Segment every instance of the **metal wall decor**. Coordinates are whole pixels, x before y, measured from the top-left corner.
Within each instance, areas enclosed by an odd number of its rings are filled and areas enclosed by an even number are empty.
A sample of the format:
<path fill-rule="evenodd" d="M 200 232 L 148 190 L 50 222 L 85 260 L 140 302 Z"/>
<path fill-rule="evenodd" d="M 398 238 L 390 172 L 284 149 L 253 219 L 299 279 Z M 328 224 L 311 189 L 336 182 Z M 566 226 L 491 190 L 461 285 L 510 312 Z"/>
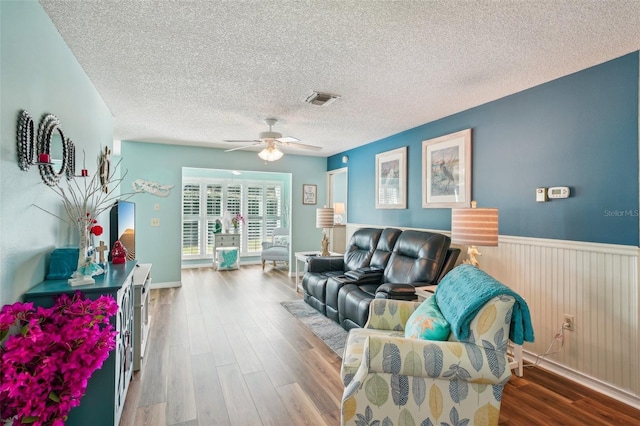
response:
<path fill-rule="evenodd" d="M 34 125 L 32 117 L 26 110 L 22 110 L 19 114 L 17 128 L 17 146 L 18 164 L 21 170 L 28 171 L 33 162 L 34 148 Z"/>
<path fill-rule="evenodd" d="M 49 162 L 38 161 L 38 165 L 43 182 L 50 186 L 55 186 L 59 181 L 62 175 L 66 174 L 68 152 L 66 140 L 58 119 L 54 114 L 45 114 L 42 119 L 38 131 L 38 152 L 39 157 L 44 154 L 49 156 Z M 59 153 L 57 143 L 62 149 L 61 154 L 62 157 L 59 164 L 57 159 L 53 161 L 52 149 Z M 53 166 L 59 166 L 60 167 L 56 170 Z"/>
<path fill-rule="evenodd" d="M 73 142 L 65 136 L 58 118 L 52 114 L 44 114 L 41 120 L 36 135 L 34 122 L 30 114 L 25 110 L 21 110 L 18 117 L 17 130 L 17 154 L 19 168 L 24 171 L 28 171 L 31 165 L 37 165 L 43 182 L 49 186 L 55 186 L 64 174 L 68 180 L 75 176 L 75 147 Z"/>

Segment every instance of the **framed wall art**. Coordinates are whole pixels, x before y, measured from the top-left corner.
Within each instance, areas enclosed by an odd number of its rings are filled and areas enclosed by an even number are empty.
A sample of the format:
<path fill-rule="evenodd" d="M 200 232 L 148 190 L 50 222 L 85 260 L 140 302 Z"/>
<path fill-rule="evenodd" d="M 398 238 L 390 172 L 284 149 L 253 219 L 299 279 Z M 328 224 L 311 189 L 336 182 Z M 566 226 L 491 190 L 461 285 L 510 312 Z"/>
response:
<path fill-rule="evenodd" d="M 317 204 L 317 185 L 313 184 L 303 184 L 303 204 L 306 205 L 313 205 Z"/>
<path fill-rule="evenodd" d="M 375 207 L 378 209 L 407 209 L 406 197 L 407 187 L 406 183 L 407 169 L 407 147 L 404 147 L 381 153 L 376 155 L 376 181 L 375 191 L 376 200 Z"/>
<path fill-rule="evenodd" d="M 445 208 L 449 207 L 462 208 L 470 206 L 471 188 L 471 128 L 461 131 L 422 142 L 422 208 Z"/>

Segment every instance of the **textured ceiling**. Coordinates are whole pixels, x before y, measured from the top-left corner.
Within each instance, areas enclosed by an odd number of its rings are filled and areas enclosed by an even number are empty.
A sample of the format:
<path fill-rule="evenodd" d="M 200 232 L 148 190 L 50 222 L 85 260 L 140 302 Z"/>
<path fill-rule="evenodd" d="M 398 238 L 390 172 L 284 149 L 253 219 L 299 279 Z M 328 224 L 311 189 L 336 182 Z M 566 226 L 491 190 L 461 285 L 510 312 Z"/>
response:
<path fill-rule="evenodd" d="M 322 152 L 295 151 L 304 155 L 331 155 L 470 108 L 640 49 L 640 1 L 372 1 L 66 1 L 40 0 L 44 8 L 114 115 L 114 137 L 118 139 L 230 148 L 238 146 L 221 142 L 225 139 L 253 139 L 268 128 L 262 120 L 270 115 L 280 120 L 274 130 L 324 148 Z M 327 107 L 315 107 L 303 101 L 314 90 L 340 94 L 341 98 Z"/>

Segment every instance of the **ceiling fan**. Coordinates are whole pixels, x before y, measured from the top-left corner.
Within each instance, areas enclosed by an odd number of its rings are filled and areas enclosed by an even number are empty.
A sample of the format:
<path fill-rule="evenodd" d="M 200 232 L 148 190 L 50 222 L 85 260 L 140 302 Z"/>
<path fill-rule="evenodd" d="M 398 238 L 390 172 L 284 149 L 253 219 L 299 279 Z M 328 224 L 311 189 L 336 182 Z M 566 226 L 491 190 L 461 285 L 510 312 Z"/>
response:
<path fill-rule="evenodd" d="M 275 161 L 281 158 L 283 154 L 279 147 L 297 148 L 318 151 L 322 150 L 322 147 L 304 144 L 299 143 L 299 139 L 292 137 L 283 137 L 281 133 L 272 131 L 272 127 L 277 123 L 277 119 L 273 118 L 268 118 L 264 120 L 269 127 L 269 131 L 259 133 L 259 139 L 253 140 L 224 140 L 224 142 L 235 143 L 242 143 L 249 144 L 243 146 L 226 150 L 225 153 L 261 145 L 266 147 L 258 154 L 260 158 L 266 161 Z"/>

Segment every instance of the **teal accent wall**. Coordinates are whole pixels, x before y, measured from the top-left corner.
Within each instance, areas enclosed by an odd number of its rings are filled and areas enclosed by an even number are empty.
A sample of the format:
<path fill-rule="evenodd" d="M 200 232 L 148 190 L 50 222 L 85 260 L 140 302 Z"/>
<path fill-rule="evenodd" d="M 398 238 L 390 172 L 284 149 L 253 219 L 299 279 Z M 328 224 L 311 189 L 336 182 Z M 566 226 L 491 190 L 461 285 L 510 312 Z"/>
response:
<path fill-rule="evenodd" d="M 63 216 L 62 201 L 41 180 L 37 166 L 33 166 L 26 172 L 20 170 L 17 162 L 16 139 L 16 127 L 19 110 L 25 109 L 32 115 L 37 126 L 43 113 L 53 113 L 58 117 L 66 136 L 71 138 L 76 146 L 78 164 L 82 165 L 82 152 L 86 153 L 86 165 L 91 174 L 96 173 L 98 156 L 101 146 L 111 146 L 113 138 L 113 123 L 111 114 L 99 94 L 38 2 L 32 1 L 1 1 L 0 9 L 0 199 L 0 306 L 20 300 L 22 294 L 45 278 L 49 255 L 54 248 L 78 243 L 76 233 L 60 220 L 34 207 L 34 203 L 50 212 Z M 108 221 L 101 220 L 103 226 L 108 233 Z"/>
<path fill-rule="evenodd" d="M 637 246 L 639 235 L 639 157 L 638 153 L 639 81 L 639 53 L 635 52 L 616 59 L 530 89 L 406 131 L 355 149 L 343 152 L 328 158 L 328 171 L 342 167 L 341 159 L 344 154 L 349 155 L 349 221 L 354 223 L 450 230 L 450 209 L 422 209 L 421 147 L 422 141 L 470 128 L 472 132 L 472 199 L 477 200 L 479 207 L 499 207 L 501 235 L 521 236 Z M 374 200 L 375 154 L 404 146 L 408 146 L 408 208 L 404 210 L 376 210 Z M 535 188 L 568 185 L 573 193 L 569 199 L 539 203 L 535 202 Z"/>
<path fill-rule="evenodd" d="M 299 251 L 319 250 L 322 234 L 320 229 L 315 228 L 315 212 L 317 207 L 321 207 L 325 201 L 326 158 L 302 156 L 287 154 L 277 162 L 267 163 L 259 159 L 256 152 L 246 151 L 225 152 L 220 149 L 159 144 L 136 141 L 122 141 L 122 170 L 127 172 L 123 182 L 122 192 L 129 191 L 134 180 L 141 179 L 157 182 L 163 185 L 174 185 L 169 197 L 163 198 L 144 193 L 137 194 L 130 200 L 136 203 L 136 255 L 141 262 L 153 264 L 153 283 L 174 283 L 180 281 L 181 257 L 181 188 L 183 168 L 219 169 L 262 172 L 291 173 L 292 239 L 292 252 Z M 318 188 L 318 205 L 302 205 L 302 184 L 316 184 Z M 161 226 L 151 227 L 151 218 L 159 218 Z M 160 211 L 153 210 L 156 203 L 160 204 Z"/>

